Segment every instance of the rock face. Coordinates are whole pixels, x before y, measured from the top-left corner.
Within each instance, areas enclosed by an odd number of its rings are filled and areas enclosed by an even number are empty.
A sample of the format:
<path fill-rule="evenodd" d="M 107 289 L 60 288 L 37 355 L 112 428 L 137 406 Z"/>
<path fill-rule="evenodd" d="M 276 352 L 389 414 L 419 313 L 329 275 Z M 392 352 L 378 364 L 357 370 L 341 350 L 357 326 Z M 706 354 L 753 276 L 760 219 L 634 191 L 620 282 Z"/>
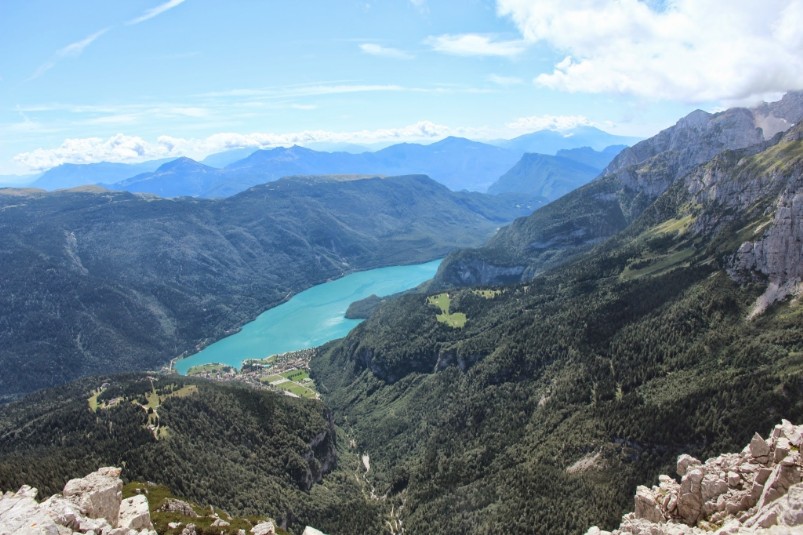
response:
<path fill-rule="evenodd" d="M 24 485 L 17 493 L 9 492 L 0 497 L 0 535 L 66 535 L 76 533 L 84 534 L 88 533 L 108 535 L 156 535 L 151 522 L 146 497 L 138 496 L 122 500 L 122 485 L 119 468 L 105 467 L 83 478 L 70 480 L 65 487 L 62 495 L 55 495 L 40 503 L 35 500 L 37 490 Z"/>
<path fill-rule="evenodd" d="M 781 424 L 776 426 L 766 440 L 757 433 L 743 452 L 736 454 L 725 454 L 702 463 L 687 455 L 679 456 L 676 470 L 681 477 L 680 483 L 665 475 L 659 476 L 659 485 L 651 488 L 639 486 L 635 496 L 635 511 L 624 516 L 620 527 L 610 533 L 593 526 L 585 535 L 694 535 L 708 533 L 727 535 L 761 533 L 780 535 L 784 534 L 803 533 L 803 458 L 799 450 L 803 443 L 803 425 L 797 427 L 784 419 Z"/>
<path fill-rule="evenodd" d="M 763 150 L 782 132 L 792 132 L 803 117 L 803 92 L 791 92 L 780 101 L 750 109 L 736 108 L 713 114 L 698 110 L 681 119 L 677 124 L 619 153 L 598 178 L 502 229 L 481 249 L 451 253 L 444 261 L 436 277 L 437 287 L 501 284 L 528 280 L 541 272 L 557 267 L 621 231 L 634 221 L 662 194 L 700 166 L 729 151 Z M 777 272 L 795 264 L 785 261 L 793 258 L 788 249 L 800 251 L 799 243 L 784 230 L 787 223 L 795 224 L 796 218 L 783 215 L 796 210 L 795 192 L 790 192 L 780 203 L 790 210 L 779 210 L 778 235 L 768 236 L 745 264 L 756 258 L 756 271 Z M 760 183 L 747 184 L 730 182 L 727 173 L 710 176 L 719 179 L 719 190 L 702 181 L 703 194 L 719 192 L 718 201 L 744 203 L 753 192 L 761 192 Z"/>

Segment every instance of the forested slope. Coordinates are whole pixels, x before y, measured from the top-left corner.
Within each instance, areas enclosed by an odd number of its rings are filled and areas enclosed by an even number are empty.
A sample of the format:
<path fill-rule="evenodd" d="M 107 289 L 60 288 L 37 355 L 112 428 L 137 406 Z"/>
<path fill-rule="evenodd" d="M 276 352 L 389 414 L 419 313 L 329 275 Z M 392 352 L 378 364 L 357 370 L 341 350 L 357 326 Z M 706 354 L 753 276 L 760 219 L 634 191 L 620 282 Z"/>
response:
<path fill-rule="evenodd" d="M 741 446 L 756 430 L 764 433 L 781 418 L 803 422 L 803 311 L 798 298 L 788 297 L 770 305 L 764 313 L 748 319 L 774 286 L 800 289 L 803 149 L 800 126 L 784 135 L 739 151 L 726 151 L 671 183 L 621 232 L 584 255 L 520 284 L 486 289 L 449 289 L 449 314 L 465 314 L 465 326 L 458 328 L 423 296 L 410 295 L 383 303 L 372 317 L 341 342 L 331 344 L 313 364 L 314 374 L 338 422 L 355 435 L 360 448 L 371 453 L 373 477 L 404 506 L 404 523 L 412 532 L 493 533 L 502 525 L 506 533 L 583 533 L 589 525 L 613 526 L 630 505 L 636 484 L 667 472 L 681 451 L 703 458 Z"/>

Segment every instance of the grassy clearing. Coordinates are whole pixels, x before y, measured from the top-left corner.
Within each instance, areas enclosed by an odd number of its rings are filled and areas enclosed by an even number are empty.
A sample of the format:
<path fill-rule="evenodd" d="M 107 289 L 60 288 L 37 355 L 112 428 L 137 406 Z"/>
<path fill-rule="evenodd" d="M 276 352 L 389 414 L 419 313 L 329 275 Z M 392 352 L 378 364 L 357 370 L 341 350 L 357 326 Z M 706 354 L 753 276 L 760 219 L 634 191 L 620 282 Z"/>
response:
<path fill-rule="evenodd" d="M 281 376 L 283 375 L 269 375 L 271 376 L 264 377 L 259 380 L 262 381 L 262 382 L 272 384 L 286 380 L 288 378 Z"/>
<path fill-rule="evenodd" d="M 230 366 L 224 364 L 216 363 L 211 363 L 192 367 L 186 372 L 188 376 L 204 374 L 209 373 L 214 373 L 224 371 L 231 368 Z"/>
<path fill-rule="evenodd" d="M 287 391 L 296 395 L 300 397 L 315 399 L 317 396 L 316 392 L 295 382 L 288 381 L 274 386 L 280 389 Z"/>
<path fill-rule="evenodd" d="M 693 256 L 695 252 L 694 247 L 689 247 L 670 252 L 669 254 L 641 259 L 626 267 L 620 275 L 620 280 L 627 281 L 643 277 L 660 275 L 683 264 Z"/>
<path fill-rule="evenodd" d="M 679 219 L 670 219 L 648 230 L 647 233 L 654 236 L 659 235 L 674 234 L 678 236 L 684 235 L 694 221 L 696 219 L 691 215 L 687 215 Z"/>
<path fill-rule="evenodd" d="M 123 498 L 144 494 L 148 501 L 151 517 L 155 529 L 158 533 L 179 535 L 189 523 L 195 524 L 200 533 L 219 533 L 225 535 L 236 535 L 240 529 L 249 532 L 251 527 L 269 518 L 264 517 L 234 517 L 214 506 L 213 513 L 231 525 L 213 527 L 212 523 L 217 519 L 212 515 L 209 507 L 203 507 L 195 503 L 189 502 L 177 496 L 167 487 L 150 483 L 132 482 L 123 486 Z M 167 499 L 180 499 L 189 505 L 197 516 L 185 516 L 177 512 L 168 512 L 159 510 Z M 180 526 L 176 528 L 169 528 L 170 522 L 181 522 Z M 276 532 L 281 535 L 286 534 L 281 528 L 277 528 Z"/>
<path fill-rule="evenodd" d="M 88 403 L 89 407 L 92 412 L 97 412 L 98 408 L 98 397 L 103 390 L 97 389 L 93 391 L 93 395 L 88 398 Z"/>
<path fill-rule="evenodd" d="M 462 328 L 466 325 L 467 318 L 465 314 L 460 312 L 450 313 L 451 300 L 448 293 L 442 293 L 434 296 L 430 296 L 427 301 L 430 305 L 438 307 L 442 312 L 436 316 L 436 320 L 453 328 Z"/>
<path fill-rule="evenodd" d="M 303 381 L 309 377 L 309 373 L 305 370 L 291 370 L 280 374 L 284 377 L 292 381 L 299 382 Z"/>

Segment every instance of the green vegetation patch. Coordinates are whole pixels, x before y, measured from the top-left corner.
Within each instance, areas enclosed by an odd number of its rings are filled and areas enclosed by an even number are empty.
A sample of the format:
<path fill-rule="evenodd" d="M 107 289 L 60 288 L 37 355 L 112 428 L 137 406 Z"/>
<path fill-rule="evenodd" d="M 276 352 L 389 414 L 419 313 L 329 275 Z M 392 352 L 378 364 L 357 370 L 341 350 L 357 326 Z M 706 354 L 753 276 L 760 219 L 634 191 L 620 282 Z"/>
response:
<path fill-rule="evenodd" d="M 219 363 L 210 363 L 202 365 L 192 367 L 187 371 L 187 375 L 198 375 L 210 373 L 221 372 L 232 370 L 231 366 Z"/>
<path fill-rule="evenodd" d="M 671 252 L 669 254 L 653 257 L 642 258 L 628 265 L 622 272 L 620 276 L 620 280 L 626 281 L 648 276 L 657 276 L 677 267 L 684 265 L 687 261 L 691 259 L 695 252 L 693 247 L 679 249 Z"/>
<path fill-rule="evenodd" d="M 670 219 L 648 230 L 648 233 L 652 235 L 657 235 L 674 234 L 678 236 L 684 235 L 696 218 L 690 214 L 680 218 L 676 218 Z"/>
<path fill-rule="evenodd" d="M 301 397 L 312 399 L 318 398 L 316 392 L 308 388 L 297 383 L 289 381 L 275 385 L 279 389 L 287 391 Z"/>
<path fill-rule="evenodd" d="M 309 373 L 305 370 L 295 370 L 291 370 L 283 373 L 280 375 L 292 381 L 299 382 L 303 381 L 309 377 Z"/>
<path fill-rule="evenodd" d="M 471 293 L 485 299 L 491 299 L 503 293 L 503 291 L 499 289 L 493 289 L 495 290 L 487 289 L 472 289 Z"/>
<path fill-rule="evenodd" d="M 464 328 L 468 317 L 462 312 L 450 313 L 451 300 L 448 293 L 445 292 L 428 298 L 428 304 L 438 307 L 442 312 L 436 316 L 436 320 L 453 328 Z"/>
<path fill-rule="evenodd" d="M 98 408 L 98 396 L 102 391 L 101 389 L 97 389 L 93 391 L 93 395 L 89 397 L 87 401 L 90 409 L 93 412 L 97 412 Z"/>
<path fill-rule="evenodd" d="M 188 524 L 195 524 L 197 532 L 206 533 L 217 533 L 225 535 L 236 535 L 240 529 L 248 533 L 254 525 L 269 519 L 265 517 L 252 516 L 248 517 L 239 517 L 233 516 L 219 508 L 202 507 L 197 504 L 178 497 L 166 486 L 134 481 L 125 485 L 123 489 L 123 498 L 139 495 L 145 495 L 148 501 L 151 517 L 155 530 L 162 534 L 180 534 Z M 181 512 L 160 510 L 168 500 L 181 500 L 188 504 L 196 516 L 182 514 Z M 212 526 L 217 519 L 227 522 L 229 526 Z M 170 523 L 181 523 L 176 528 L 170 528 Z M 277 527 L 277 534 L 283 534 L 287 532 Z"/>
<path fill-rule="evenodd" d="M 280 375 L 269 375 L 271 376 L 264 377 L 260 379 L 261 382 L 266 383 L 273 384 L 278 382 L 282 382 L 287 378 Z"/>

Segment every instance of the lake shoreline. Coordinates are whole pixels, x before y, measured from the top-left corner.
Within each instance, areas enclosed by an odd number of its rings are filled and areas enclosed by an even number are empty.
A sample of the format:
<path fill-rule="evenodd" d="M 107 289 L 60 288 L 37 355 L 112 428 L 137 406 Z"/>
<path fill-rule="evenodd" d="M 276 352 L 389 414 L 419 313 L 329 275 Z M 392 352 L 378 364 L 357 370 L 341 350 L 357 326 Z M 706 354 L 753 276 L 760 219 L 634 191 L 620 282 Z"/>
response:
<path fill-rule="evenodd" d="M 185 375 L 191 367 L 205 364 L 219 363 L 239 369 L 244 360 L 264 358 L 271 355 L 316 347 L 334 339 L 343 337 L 362 321 L 346 319 L 345 313 L 349 305 L 373 294 L 386 296 L 410 290 L 431 279 L 437 271 L 442 259 L 437 259 L 423 263 L 388 266 L 354 272 L 313 286 L 290 296 L 259 314 L 254 320 L 243 324 L 224 337 L 200 347 L 194 354 L 172 359 L 169 365 L 169 371 Z"/>

